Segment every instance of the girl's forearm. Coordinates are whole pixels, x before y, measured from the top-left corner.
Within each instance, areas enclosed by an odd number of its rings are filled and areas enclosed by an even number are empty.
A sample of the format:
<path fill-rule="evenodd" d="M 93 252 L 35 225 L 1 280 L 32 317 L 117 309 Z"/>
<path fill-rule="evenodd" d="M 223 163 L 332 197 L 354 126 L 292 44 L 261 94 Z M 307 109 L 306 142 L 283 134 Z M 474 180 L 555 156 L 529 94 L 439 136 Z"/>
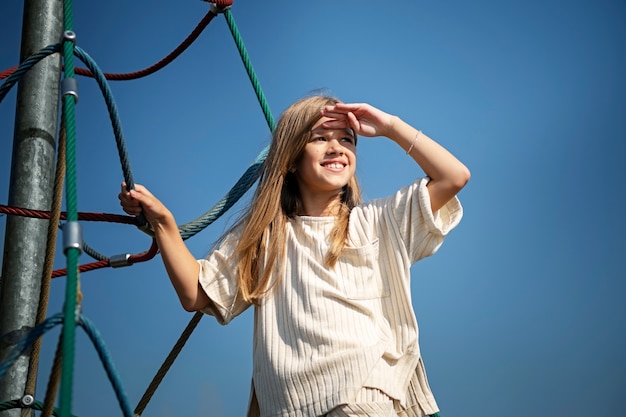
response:
<path fill-rule="evenodd" d="M 173 217 L 170 217 L 167 221 L 153 226 L 155 233 L 155 237 L 161 253 L 161 257 L 169 277 L 184 309 L 188 311 L 196 311 L 205 307 L 208 303 L 208 298 L 199 285 L 199 274 L 200 268 L 198 262 L 188 249 L 180 235 L 178 228 Z"/>
<path fill-rule="evenodd" d="M 387 136 L 396 142 L 417 162 L 424 172 L 431 180 L 428 186 L 431 199 L 432 211 L 436 211 L 444 205 L 462 189 L 470 178 L 470 173 L 467 167 L 442 146 L 422 132 L 402 120 L 398 117 L 394 116 Z"/>

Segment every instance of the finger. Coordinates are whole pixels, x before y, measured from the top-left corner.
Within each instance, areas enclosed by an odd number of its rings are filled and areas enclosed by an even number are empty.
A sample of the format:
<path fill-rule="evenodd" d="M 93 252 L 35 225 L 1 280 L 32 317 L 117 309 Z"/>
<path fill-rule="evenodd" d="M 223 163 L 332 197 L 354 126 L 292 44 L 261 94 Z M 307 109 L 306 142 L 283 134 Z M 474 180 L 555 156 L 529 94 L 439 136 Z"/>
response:
<path fill-rule="evenodd" d="M 337 103 L 334 107 L 334 111 L 345 113 L 351 112 L 355 113 L 359 113 L 367 111 L 367 105 L 364 103 Z"/>
<path fill-rule="evenodd" d="M 361 124 L 358 118 L 351 112 L 347 113 L 347 120 L 349 125 L 353 130 L 359 134 L 361 134 Z"/>
<path fill-rule="evenodd" d="M 331 117 L 340 117 L 344 116 L 347 112 L 352 110 L 350 106 L 348 107 L 339 107 L 337 103 L 337 105 L 332 105 L 326 106 L 322 109 L 322 113 L 324 116 Z"/>
<path fill-rule="evenodd" d="M 329 129 L 343 129 L 347 127 L 349 127 L 349 123 L 347 119 L 343 118 L 341 119 L 334 119 L 328 120 L 323 123 L 322 124 L 323 127 Z"/>

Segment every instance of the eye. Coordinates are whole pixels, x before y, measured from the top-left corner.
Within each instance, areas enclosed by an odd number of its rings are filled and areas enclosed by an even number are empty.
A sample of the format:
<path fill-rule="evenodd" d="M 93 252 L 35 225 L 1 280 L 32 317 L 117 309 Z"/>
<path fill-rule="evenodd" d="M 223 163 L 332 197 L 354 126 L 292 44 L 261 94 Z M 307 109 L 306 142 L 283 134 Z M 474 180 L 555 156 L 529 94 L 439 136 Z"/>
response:
<path fill-rule="evenodd" d="M 326 141 L 326 138 L 322 136 L 316 136 L 311 139 L 312 142 L 321 141 Z"/>
<path fill-rule="evenodd" d="M 353 144 L 355 143 L 355 141 L 353 137 L 345 137 L 341 139 L 341 141 L 346 143 Z"/>

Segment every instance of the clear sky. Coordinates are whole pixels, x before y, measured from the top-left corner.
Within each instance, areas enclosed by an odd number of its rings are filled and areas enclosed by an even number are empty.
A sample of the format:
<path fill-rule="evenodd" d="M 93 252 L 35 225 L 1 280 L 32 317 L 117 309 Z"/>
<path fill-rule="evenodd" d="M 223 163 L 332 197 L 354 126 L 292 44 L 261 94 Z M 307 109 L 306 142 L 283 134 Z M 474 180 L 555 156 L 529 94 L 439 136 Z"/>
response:
<path fill-rule="evenodd" d="M 420 341 L 429 379 L 444 416 L 491 417 L 622 415 L 626 412 L 626 275 L 623 271 L 626 137 L 626 8 L 624 0 L 487 1 L 360 1 L 312 2 L 239 0 L 231 9 L 275 118 L 293 101 L 321 88 L 348 102 L 365 101 L 398 115 L 442 143 L 472 170 L 472 180 L 460 194 L 465 217 L 437 254 L 412 267 L 414 307 L 420 324 Z M 110 83 L 119 109 L 135 181 L 147 186 L 169 206 L 180 224 L 196 219 L 222 197 L 268 143 L 270 133 L 223 16 L 218 16 L 180 59 L 146 79 Z M 123 269 L 103 269 L 82 274 L 83 313 L 94 322 L 107 344 L 134 407 L 191 316 L 181 308 L 158 258 Z M 243 416 L 247 404 L 251 372 L 252 310 L 223 328 L 211 317 L 204 317 L 143 415 L 149 416 Z M 208 11 L 208 4 L 200 1 L 114 1 L 74 3 L 74 27 L 79 45 L 107 72 L 134 72 L 156 63 L 179 44 Z M 117 198 L 122 174 L 108 115 L 95 81 L 81 76 L 77 112 L 78 210 L 122 214 Z M 392 141 L 377 138 L 359 141 L 359 176 L 367 198 L 387 196 L 423 173 Z M 108 380 L 87 337 L 79 330 L 73 413 L 93 417 L 121 415 Z M 151 240 L 132 226 L 85 223 L 84 241 L 105 255 L 146 251 Z M 12 0 L 4 3 L 0 29 L 0 71 L 18 64 L 23 3 Z M 8 202 L 16 88 L 0 104 L 0 205 Z M 187 242 L 195 256 L 203 257 L 240 206 Z M 42 400 L 58 331 L 46 334 L 37 398 Z M 49 316 L 62 310 L 65 279 L 53 281 Z M 0 231 L 3 237 L 7 216 L 0 216 Z M 57 268 L 65 267 L 65 259 L 58 255 Z M 81 264 L 92 261 L 83 254 Z"/>

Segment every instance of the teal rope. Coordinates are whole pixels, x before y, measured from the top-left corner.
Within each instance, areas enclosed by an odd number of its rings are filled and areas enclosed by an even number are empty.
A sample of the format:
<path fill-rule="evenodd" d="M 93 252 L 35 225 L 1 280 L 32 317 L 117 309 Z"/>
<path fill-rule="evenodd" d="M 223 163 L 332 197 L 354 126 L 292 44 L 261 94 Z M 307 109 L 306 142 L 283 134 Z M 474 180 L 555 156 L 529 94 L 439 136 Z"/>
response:
<path fill-rule="evenodd" d="M 189 238 L 208 226 L 234 205 L 254 183 L 258 178 L 260 170 L 269 150 L 269 146 L 260 152 L 256 159 L 249 167 L 242 176 L 227 194 L 207 212 L 193 221 L 185 224 L 179 227 L 183 240 Z M 271 112 L 270 108 L 252 64 L 230 9 L 226 9 L 224 13 L 228 26 L 236 45 L 245 68 L 265 117 L 267 124 L 272 132 L 275 128 L 275 122 Z"/>
<path fill-rule="evenodd" d="M 78 260 L 80 253 L 80 249 L 72 247 L 66 250 L 67 274 L 62 335 L 62 353 L 63 357 L 60 392 L 60 407 L 61 417 L 70 417 L 72 405 L 74 358 L 75 354 L 75 340 L 78 276 Z M 76 163 L 76 136 L 75 113 L 75 98 L 68 94 L 63 97 L 65 110 L 66 150 L 66 200 L 67 222 L 74 222 L 78 221 L 77 198 Z M 74 78 L 74 43 L 66 39 L 63 43 L 64 61 L 64 72 L 65 78 Z M 64 0 L 64 29 L 66 33 L 73 30 L 72 0 Z"/>
<path fill-rule="evenodd" d="M 240 34 L 236 25 L 230 9 L 225 9 L 224 14 L 230 30 L 239 52 L 244 65 L 247 71 L 248 75 L 263 111 L 270 130 L 274 131 L 275 127 L 275 123 L 270 110 L 266 99 L 261 88 L 260 83 L 255 73 L 250 59 Z"/>
<path fill-rule="evenodd" d="M 185 240 L 193 236 L 205 228 L 216 220 L 236 203 L 255 182 L 259 175 L 262 164 L 268 153 L 269 147 L 266 147 L 257 157 L 227 194 L 220 200 L 208 211 L 196 219 L 183 225 L 179 226 L 179 230 L 182 237 Z"/>

